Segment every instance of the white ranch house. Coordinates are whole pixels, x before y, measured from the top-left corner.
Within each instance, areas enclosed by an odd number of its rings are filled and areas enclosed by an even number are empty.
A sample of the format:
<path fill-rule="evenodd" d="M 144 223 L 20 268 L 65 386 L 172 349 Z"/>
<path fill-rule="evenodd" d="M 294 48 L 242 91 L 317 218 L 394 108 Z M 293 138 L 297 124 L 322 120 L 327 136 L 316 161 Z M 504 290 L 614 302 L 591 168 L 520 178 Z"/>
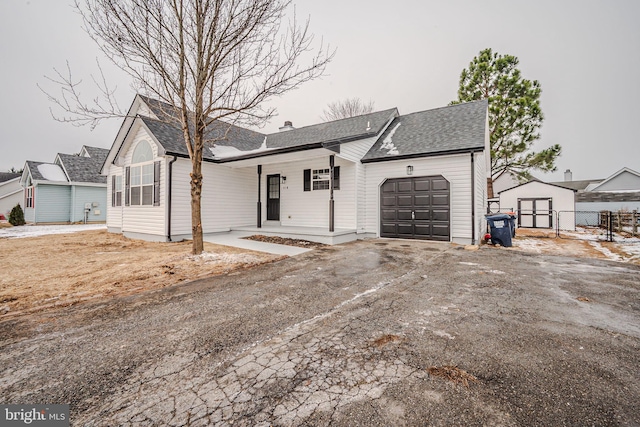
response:
<path fill-rule="evenodd" d="M 485 100 L 403 115 L 395 108 L 346 119 L 297 128 L 287 122 L 279 133 L 264 134 L 216 121 L 207 131 L 210 138 L 226 134 L 225 139 L 205 147 L 203 166 L 202 223 L 204 235 L 239 230 L 301 238 L 333 244 L 368 237 L 382 237 L 439 240 L 467 244 L 478 242 L 485 228 L 486 186 L 489 169 L 488 105 Z M 139 95 L 134 100 L 103 166 L 102 174 L 107 176 L 107 225 L 109 231 L 130 237 L 158 241 L 174 241 L 191 238 L 190 177 L 191 165 L 176 117 L 176 108 Z"/>

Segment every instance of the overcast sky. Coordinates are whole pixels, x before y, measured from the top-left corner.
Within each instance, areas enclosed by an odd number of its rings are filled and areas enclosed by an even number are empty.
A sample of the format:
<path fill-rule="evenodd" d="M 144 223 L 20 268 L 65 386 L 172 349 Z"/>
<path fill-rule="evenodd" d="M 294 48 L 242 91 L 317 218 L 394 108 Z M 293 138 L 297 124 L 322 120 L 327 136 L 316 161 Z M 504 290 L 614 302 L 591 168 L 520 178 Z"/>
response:
<path fill-rule="evenodd" d="M 533 174 L 545 180 L 561 180 L 565 169 L 572 169 L 574 179 L 605 178 L 625 166 L 640 172 L 639 130 L 640 107 L 640 1 L 636 0 L 546 0 L 386 1 L 302 0 L 296 2 L 298 16 L 310 16 L 312 32 L 337 49 L 337 55 L 328 68 L 328 75 L 272 102 L 280 114 L 263 128 L 263 132 L 274 132 L 288 119 L 297 127 L 318 123 L 327 103 L 348 97 L 374 101 L 377 111 L 395 106 L 403 114 L 445 106 L 456 98 L 460 72 L 484 48 L 518 57 L 524 78 L 540 80 L 542 88 L 541 104 L 545 118 L 537 148 L 560 144 L 564 149 L 554 174 Z M 93 131 L 53 121 L 49 110 L 51 105 L 37 87 L 38 83 L 52 89 L 43 76 L 53 74 L 53 67 L 64 70 L 68 60 L 75 76 L 89 83 L 99 51 L 81 28 L 81 21 L 67 0 L 2 0 L 0 4 L 0 118 L 0 171 L 22 167 L 26 160 L 52 162 L 57 152 L 75 154 L 83 144 L 107 148 L 112 144 L 120 122 L 105 123 Z M 127 108 L 135 95 L 123 75 L 107 66 L 109 82 L 118 85 L 118 101 Z"/>

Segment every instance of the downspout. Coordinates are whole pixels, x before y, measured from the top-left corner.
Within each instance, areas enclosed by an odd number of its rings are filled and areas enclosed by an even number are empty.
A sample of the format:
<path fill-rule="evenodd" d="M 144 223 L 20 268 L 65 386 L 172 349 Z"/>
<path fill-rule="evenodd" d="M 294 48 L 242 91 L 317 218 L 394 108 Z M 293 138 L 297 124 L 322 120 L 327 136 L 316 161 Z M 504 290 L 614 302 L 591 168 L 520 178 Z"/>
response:
<path fill-rule="evenodd" d="M 167 200 L 167 210 L 168 208 L 167 217 L 167 241 L 170 242 L 172 241 L 171 236 L 171 229 L 172 195 L 172 166 L 175 161 L 177 161 L 177 156 L 174 155 L 172 160 L 168 164 L 168 177 Z"/>
<path fill-rule="evenodd" d="M 329 213 L 329 231 L 334 233 L 334 193 L 333 189 L 334 185 L 334 170 L 335 156 L 330 154 L 330 190 Z"/>
<path fill-rule="evenodd" d="M 475 176 L 474 151 L 471 151 L 471 216 L 472 220 L 471 229 L 472 233 L 471 244 L 474 245 L 476 244 L 475 233 Z"/>
<path fill-rule="evenodd" d="M 262 224 L 261 215 L 262 208 L 261 201 L 261 183 L 262 165 L 257 165 L 258 183 L 258 191 L 257 212 L 257 228 L 261 228 L 261 222 Z"/>

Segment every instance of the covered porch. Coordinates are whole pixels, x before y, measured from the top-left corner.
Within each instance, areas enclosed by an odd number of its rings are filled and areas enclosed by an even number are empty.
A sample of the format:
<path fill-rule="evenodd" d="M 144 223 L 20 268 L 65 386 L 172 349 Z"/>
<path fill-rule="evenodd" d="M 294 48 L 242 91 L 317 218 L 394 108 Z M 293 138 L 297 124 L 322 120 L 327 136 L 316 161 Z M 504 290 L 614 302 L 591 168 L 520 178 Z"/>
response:
<path fill-rule="evenodd" d="M 243 224 L 230 227 L 232 231 L 239 231 L 270 236 L 307 240 L 327 244 L 338 244 L 356 240 L 357 221 L 356 192 L 356 166 L 354 161 L 340 156 L 339 149 L 316 148 L 299 152 L 275 154 L 221 162 L 226 167 L 255 174 L 256 206 L 255 222 L 250 226 Z"/>

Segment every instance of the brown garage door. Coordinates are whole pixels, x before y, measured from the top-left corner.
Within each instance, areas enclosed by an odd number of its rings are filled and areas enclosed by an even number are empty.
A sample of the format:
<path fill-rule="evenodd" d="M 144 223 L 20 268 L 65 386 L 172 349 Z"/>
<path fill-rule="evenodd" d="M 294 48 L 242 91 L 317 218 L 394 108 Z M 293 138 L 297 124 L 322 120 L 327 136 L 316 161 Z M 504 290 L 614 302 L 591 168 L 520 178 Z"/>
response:
<path fill-rule="evenodd" d="M 380 227 L 380 237 L 405 238 L 450 241 L 450 189 L 449 182 L 441 176 L 429 176 L 394 179 L 390 179 L 384 182 L 381 188 Z"/>

